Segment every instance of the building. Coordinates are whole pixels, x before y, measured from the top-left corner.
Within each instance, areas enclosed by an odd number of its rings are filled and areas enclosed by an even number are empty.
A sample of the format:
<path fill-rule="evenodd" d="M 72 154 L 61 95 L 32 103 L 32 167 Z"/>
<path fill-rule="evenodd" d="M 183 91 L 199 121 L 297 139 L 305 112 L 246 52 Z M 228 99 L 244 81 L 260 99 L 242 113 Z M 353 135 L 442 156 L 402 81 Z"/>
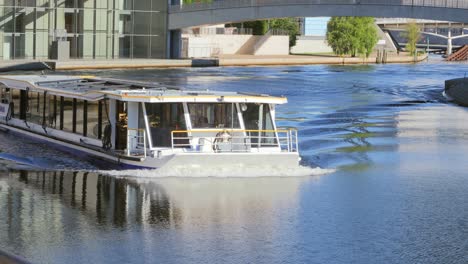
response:
<path fill-rule="evenodd" d="M 273 30 L 264 35 L 253 35 L 253 30 L 249 28 L 226 27 L 224 24 L 183 29 L 182 33 L 182 41 L 180 57 L 186 58 L 219 57 L 225 55 L 289 55 L 289 36 L 287 33 Z"/>
<path fill-rule="evenodd" d="M 57 52 L 53 49 L 66 48 L 66 52 L 69 57 L 75 59 L 102 59 L 125 58 L 165 58 L 167 53 L 166 29 L 168 1 L 154 0 L 0 0 L 0 60 L 25 59 L 47 59 Z M 58 42 L 67 45 L 57 45 Z"/>
<path fill-rule="evenodd" d="M 308 17 L 303 19 L 302 35 L 307 36 L 325 36 L 326 34 L 327 28 L 327 24 L 330 19 L 330 17 Z"/>
<path fill-rule="evenodd" d="M 332 49 L 327 45 L 326 38 L 327 24 L 331 17 L 307 17 L 302 19 L 301 34 L 296 41 L 296 46 L 291 48 L 291 54 L 305 54 L 328 53 L 333 53 Z"/>

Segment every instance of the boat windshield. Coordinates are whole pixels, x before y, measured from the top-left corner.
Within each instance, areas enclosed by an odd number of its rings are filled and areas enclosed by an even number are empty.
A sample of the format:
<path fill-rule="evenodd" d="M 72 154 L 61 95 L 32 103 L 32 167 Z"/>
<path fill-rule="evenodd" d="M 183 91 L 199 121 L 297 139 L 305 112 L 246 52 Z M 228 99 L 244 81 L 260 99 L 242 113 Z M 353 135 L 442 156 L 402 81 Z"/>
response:
<path fill-rule="evenodd" d="M 235 104 L 231 103 L 192 103 L 188 105 L 192 126 L 192 128 L 198 129 L 207 128 L 235 128 L 240 129 L 240 124 Z"/>
<path fill-rule="evenodd" d="M 184 116 L 183 105 L 180 103 L 167 103 L 163 104 L 159 103 L 145 103 L 153 145 L 155 147 L 171 147 L 171 131 L 176 130 L 186 130 L 186 126 Z"/>

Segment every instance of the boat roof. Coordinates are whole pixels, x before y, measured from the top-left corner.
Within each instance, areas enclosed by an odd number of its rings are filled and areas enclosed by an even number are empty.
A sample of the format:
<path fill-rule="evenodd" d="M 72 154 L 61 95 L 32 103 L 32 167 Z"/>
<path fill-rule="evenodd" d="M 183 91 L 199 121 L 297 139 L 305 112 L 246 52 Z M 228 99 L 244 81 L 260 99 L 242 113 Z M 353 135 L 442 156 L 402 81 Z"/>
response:
<path fill-rule="evenodd" d="M 48 94 L 91 101 L 95 101 L 108 98 L 123 101 L 159 103 L 196 102 L 200 103 L 208 102 L 255 103 L 285 104 L 288 100 L 284 97 L 277 97 L 261 94 L 204 90 L 188 90 L 155 82 L 146 82 L 89 76 L 42 75 L 5 75 L 0 77 L 0 83 L 10 88 L 40 92 L 47 92 Z"/>

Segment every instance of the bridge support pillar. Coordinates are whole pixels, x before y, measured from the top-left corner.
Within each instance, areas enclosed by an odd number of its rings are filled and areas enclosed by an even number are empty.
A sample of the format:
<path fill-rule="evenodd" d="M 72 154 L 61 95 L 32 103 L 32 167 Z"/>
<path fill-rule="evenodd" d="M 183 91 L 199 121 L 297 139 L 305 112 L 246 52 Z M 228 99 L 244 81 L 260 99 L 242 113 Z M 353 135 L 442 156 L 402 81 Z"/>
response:
<path fill-rule="evenodd" d="M 177 59 L 181 58 L 182 37 L 182 33 L 181 30 L 171 30 L 169 33 L 169 48 L 168 46 L 169 52 L 169 58 L 172 59 Z"/>
<path fill-rule="evenodd" d="M 452 54 L 453 47 L 452 45 L 452 41 L 451 30 L 449 29 L 448 33 L 447 42 L 447 46 L 446 55 L 449 56 Z"/>

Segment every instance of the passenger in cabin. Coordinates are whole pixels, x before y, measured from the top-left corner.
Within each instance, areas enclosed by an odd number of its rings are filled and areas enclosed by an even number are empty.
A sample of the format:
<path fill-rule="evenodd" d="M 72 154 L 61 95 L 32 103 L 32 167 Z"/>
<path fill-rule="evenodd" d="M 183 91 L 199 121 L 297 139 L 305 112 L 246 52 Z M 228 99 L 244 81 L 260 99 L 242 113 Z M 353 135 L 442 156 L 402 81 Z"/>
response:
<path fill-rule="evenodd" d="M 198 120 L 196 127 L 197 125 L 197 127 L 206 128 L 210 127 L 210 123 L 209 125 L 207 117 L 201 116 L 200 116 Z"/>

